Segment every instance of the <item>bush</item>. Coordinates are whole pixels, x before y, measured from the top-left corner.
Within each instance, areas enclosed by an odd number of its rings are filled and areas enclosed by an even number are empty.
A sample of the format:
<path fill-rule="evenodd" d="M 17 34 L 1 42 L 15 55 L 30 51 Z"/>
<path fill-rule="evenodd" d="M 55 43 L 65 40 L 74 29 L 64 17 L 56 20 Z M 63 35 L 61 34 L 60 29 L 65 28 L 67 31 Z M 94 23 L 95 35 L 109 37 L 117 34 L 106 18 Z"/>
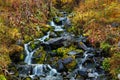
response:
<path fill-rule="evenodd" d="M 111 47 L 108 43 L 102 42 L 104 43 L 101 43 L 100 47 L 105 53 L 109 53 L 109 51 Z"/>
<path fill-rule="evenodd" d="M 110 58 L 105 58 L 102 64 L 103 67 L 105 71 L 109 71 L 110 69 Z"/>
<path fill-rule="evenodd" d="M 0 80 L 6 80 L 5 76 L 4 75 L 0 75 Z"/>

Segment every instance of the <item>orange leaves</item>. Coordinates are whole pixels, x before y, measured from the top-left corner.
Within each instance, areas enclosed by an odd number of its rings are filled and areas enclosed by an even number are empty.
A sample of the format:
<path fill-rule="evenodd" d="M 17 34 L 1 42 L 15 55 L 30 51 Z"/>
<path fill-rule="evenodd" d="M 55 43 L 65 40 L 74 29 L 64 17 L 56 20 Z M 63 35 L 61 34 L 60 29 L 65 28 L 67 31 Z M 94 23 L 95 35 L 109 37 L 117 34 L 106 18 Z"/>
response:
<path fill-rule="evenodd" d="M 88 38 L 89 41 L 93 44 L 96 42 L 101 42 L 106 41 L 111 44 L 115 44 L 116 43 L 117 44 L 120 39 L 119 31 L 120 29 L 118 28 L 111 27 L 111 25 L 104 25 L 97 23 L 94 22 L 90 24 L 89 25 L 84 27 L 84 30 L 85 34 L 83 35 L 87 34 Z"/>
<path fill-rule="evenodd" d="M 22 51 L 23 51 L 23 47 L 16 45 L 15 46 L 14 44 L 10 46 L 9 49 L 9 54 L 18 53 Z"/>

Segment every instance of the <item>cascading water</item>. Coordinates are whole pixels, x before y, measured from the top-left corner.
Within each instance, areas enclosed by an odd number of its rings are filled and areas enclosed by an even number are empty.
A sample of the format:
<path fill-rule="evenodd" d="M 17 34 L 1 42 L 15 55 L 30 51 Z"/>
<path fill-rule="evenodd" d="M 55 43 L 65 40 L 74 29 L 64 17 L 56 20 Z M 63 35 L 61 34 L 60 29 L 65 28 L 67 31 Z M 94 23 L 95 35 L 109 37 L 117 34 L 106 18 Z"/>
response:
<path fill-rule="evenodd" d="M 28 64 L 29 66 L 32 62 L 32 56 L 37 49 L 36 49 L 31 52 L 28 50 L 28 46 L 30 43 L 30 42 L 26 44 L 24 44 L 24 48 L 27 55 L 24 62 Z"/>
<path fill-rule="evenodd" d="M 75 70 L 72 70 L 74 71 L 68 74 L 68 78 L 71 80 L 76 80 L 75 77 L 75 75 L 81 74 L 80 75 L 85 77 L 86 78 L 84 79 L 89 78 L 89 80 L 97 80 L 98 76 L 100 76 L 98 72 L 96 67 L 93 66 L 96 65 L 97 62 L 96 62 L 95 58 L 91 58 L 94 57 L 94 54 L 90 52 L 94 52 L 94 49 L 90 47 L 88 47 L 83 43 L 85 40 L 85 38 L 83 42 L 83 38 L 81 35 L 78 39 L 74 34 L 67 33 L 65 29 L 63 29 L 66 24 L 70 24 L 69 19 L 65 16 L 63 17 L 58 17 L 52 18 L 54 19 L 50 22 L 50 26 L 53 27 L 54 27 L 54 33 L 57 32 L 64 32 L 60 34 L 59 37 L 55 38 L 51 37 L 53 38 L 50 37 L 51 33 L 49 30 L 46 35 L 41 38 L 37 39 L 34 39 L 34 41 L 38 40 L 39 41 L 43 44 L 51 47 L 51 46 L 56 48 L 56 45 L 60 45 L 60 47 L 64 42 L 67 47 L 68 43 L 72 43 L 72 41 L 76 43 L 76 42 L 78 43 L 78 47 L 79 47 L 84 50 L 83 56 L 82 54 L 81 56 L 78 52 L 77 54 L 76 51 L 72 51 L 67 54 L 74 56 L 75 55 L 80 55 L 80 57 L 78 58 L 76 58 L 78 69 L 76 66 Z M 39 46 L 33 50 L 29 51 L 30 45 L 32 41 L 31 41 L 25 44 L 24 45 L 24 49 L 26 53 L 26 56 L 24 61 L 26 64 L 26 65 L 25 71 L 28 71 L 28 73 L 25 73 L 33 80 L 36 76 L 40 78 L 39 80 L 64 80 L 62 75 L 64 74 L 58 73 L 56 69 L 51 67 L 49 64 L 33 64 L 33 57 L 34 53 L 38 50 L 40 46 Z M 58 65 L 61 70 L 63 68 L 65 63 L 68 63 L 72 61 L 72 58 L 67 58 L 69 59 L 62 60 L 58 60 Z M 92 67 L 87 65 L 88 64 L 87 61 L 89 61 L 89 60 L 94 62 L 90 62 L 93 64 Z M 54 20 L 55 18 L 59 19 L 58 22 Z M 72 76 L 70 76 L 70 74 L 75 74 Z M 67 43 L 66 43 L 63 41 L 67 41 Z M 54 54 L 50 54 L 53 56 L 54 56 Z M 47 39 L 52 38 L 49 40 Z M 63 71 L 64 72 L 65 68 Z M 77 80 L 79 80 L 78 78 Z M 46 41 L 47 40 L 49 41 Z"/>
<path fill-rule="evenodd" d="M 29 65 L 33 65 L 34 66 L 33 71 L 33 73 L 29 76 L 32 78 L 34 78 L 34 76 L 43 76 L 47 73 L 44 72 L 44 70 L 47 70 L 46 67 L 49 68 L 50 73 L 49 71 L 48 75 L 50 76 L 54 76 L 54 74 L 58 74 L 57 73 L 56 69 L 54 69 L 51 67 L 49 66 L 51 65 L 45 64 L 46 65 L 42 64 L 32 64 L 32 57 L 34 53 L 35 53 L 38 48 L 34 50 L 31 52 L 30 52 L 28 48 L 30 43 L 32 43 L 30 42 L 26 44 L 24 44 L 24 48 L 27 55 L 24 62 L 28 64 Z M 47 32 L 47 35 L 39 39 L 35 39 L 40 41 L 42 41 L 40 42 L 47 43 L 45 41 L 48 37 L 49 39 L 50 32 L 51 31 Z"/>
<path fill-rule="evenodd" d="M 35 76 L 49 76 L 49 78 L 55 75 L 55 77 L 58 73 L 59 74 L 56 69 L 54 69 L 48 64 L 32 64 L 32 59 L 33 55 L 39 48 L 32 50 L 34 51 L 29 51 L 29 48 L 28 48 L 31 42 L 32 41 L 29 42 L 25 44 L 24 43 L 24 47 L 26 54 L 26 56 L 24 62 L 28 64 L 26 65 L 28 65 L 32 66 L 32 70 L 31 70 L 32 72 L 33 73 L 29 74 L 29 78 L 30 76 L 33 80 Z M 58 26 L 58 25 L 55 24 L 54 21 L 51 21 L 51 26 L 53 26 L 55 28 L 54 31 L 63 31 L 62 27 L 65 26 L 63 24 Z M 46 44 L 48 43 L 45 41 L 45 40 L 49 38 L 50 34 L 50 30 L 49 32 L 48 30 L 47 35 L 43 36 L 43 37 L 38 39 L 34 39 L 34 40 L 38 40 L 43 43 Z M 65 18 L 60 18 L 60 20 L 63 20 Z"/>
<path fill-rule="evenodd" d="M 34 53 L 38 48 L 34 50 L 31 52 L 30 52 L 28 48 L 31 42 L 30 42 L 26 44 L 24 44 L 24 48 L 27 55 L 24 62 L 28 64 L 29 66 L 31 64 L 32 60 L 32 56 Z M 51 31 L 47 32 L 47 35 L 42 37 L 43 38 L 36 39 L 34 40 L 38 40 L 44 43 L 45 43 L 45 39 L 49 38 L 50 32 Z"/>
<path fill-rule="evenodd" d="M 46 36 L 42 36 L 44 37 L 37 39 L 40 41 L 44 43 L 45 43 L 45 40 L 49 38 L 50 34 L 50 31 L 48 31 Z"/>

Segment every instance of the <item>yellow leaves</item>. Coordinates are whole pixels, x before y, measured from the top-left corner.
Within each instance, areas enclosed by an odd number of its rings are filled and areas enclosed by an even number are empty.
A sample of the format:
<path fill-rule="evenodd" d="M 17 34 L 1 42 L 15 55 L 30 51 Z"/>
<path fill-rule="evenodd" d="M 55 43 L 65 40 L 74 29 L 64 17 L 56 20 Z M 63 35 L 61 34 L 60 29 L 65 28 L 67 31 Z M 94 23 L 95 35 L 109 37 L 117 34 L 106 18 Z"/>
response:
<path fill-rule="evenodd" d="M 74 1 L 75 0 L 59 0 L 60 2 L 65 3 L 70 3 Z M 55 5 L 57 2 L 57 0 L 52 0 L 52 1 Z"/>
<path fill-rule="evenodd" d="M 1 54 L 3 55 L 0 55 L 0 66 L 5 67 L 9 64 L 10 64 L 11 60 L 10 61 L 9 55 L 5 54 Z"/>
<path fill-rule="evenodd" d="M 0 55 L 4 54 L 8 54 L 9 52 L 8 47 L 7 49 L 6 45 L 1 45 L 0 48 Z"/>
<path fill-rule="evenodd" d="M 13 28 L 15 29 L 10 29 L 9 32 L 9 36 L 11 36 L 11 39 L 16 39 L 20 38 L 20 34 L 18 30 L 19 29 Z"/>
<path fill-rule="evenodd" d="M 13 54 L 13 53 L 17 52 L 18 53 L 22 51 L 23 51 L 23 47 L 16 45 L 12 44 L 14 45 L 11 45 L 9 49 L 9 53 Z"/>
<path fill-rule="evenodd" d="M 70 3 L 74 0 L 61 0 L 61 2 L 66 3 L 66 2 Z"/>

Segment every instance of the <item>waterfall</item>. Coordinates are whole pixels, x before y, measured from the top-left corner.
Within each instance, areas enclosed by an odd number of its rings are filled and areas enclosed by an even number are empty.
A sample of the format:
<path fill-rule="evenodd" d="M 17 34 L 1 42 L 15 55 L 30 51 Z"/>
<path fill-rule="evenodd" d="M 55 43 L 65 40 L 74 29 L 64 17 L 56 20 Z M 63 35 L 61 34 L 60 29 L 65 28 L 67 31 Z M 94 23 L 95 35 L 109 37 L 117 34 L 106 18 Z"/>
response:
<path fill-rule="evenodd" d="M 39 48 L 32 50 L 34 51 L 29 51 L 30 45 L 32 41 L 29 42 L 25 44 L 24 43 L 24 48 L 26 55 L 24 62 L 28 64 L 27 65 L 31 66 L 32 67 L 32 71 L 31 69 L 32 72 L 29 73 L 32 73 L 28 76 L 31 77 L 33 80 L 35 76 L 45 76 L 49 78 L 53 76 L 55 76 L 59 74 L 56 69 L 52 68 L 49 64 L 34 64 L 32 63 L 32 59 L 33 55 Z M 38 39 L 34 39 L 34 41 L 38 40 L 43 43 L 46 44 L 47 44 L 47 41 L 44 40 L 49 39 L 50 33 L 50 31 L 48 31 L 46 35 Z M 54 28 L 54 31 L 63 31 L 63 28 L 61 28 L 65 25 L 61 24 L 63 25 L 57 25 L 53 22 L 55 21 L 51 21 L 51 26 L 54 26 L 55 30 Z M 61 20 L 64 20 L 64 18 L 61 18 Z"/>
<path fill-rule="evenodd" d="M 48 30 L 47 35 L 43 36 L 44 37 L 37 39 L 40 41 L 44 43 L 45 43 L 45 41 L 48 37 L 49 39 L 50 31 L 49 32 Z"/>
<path fill-rule="evenodd" d="M 54 31 L 61 31 L 65 30 L 60 27 L 63 27 L 63 25 L 61 26 L 56 25 L 54 22 L 55 21 L 51 21 L 50 25 L 54 27 L 55 28 Z"/>
<path fill-rule="evenodd" d="M 66 16 L 64 17 L 60 17 L 58 22 L 55 22 L 53 19 L 50 23 L 50 26 L 54 28 L 54 33 L 51 38 L 51 35 L 52 31 L 48 31 L 47 34 L 40 38 L 36 39 L 34 39 L 34 43 L 37 39 L 37 41 L 41 42 L 39 46 L 35 49 L 31 51 L 30 46 L 33 41 L 27 42 L 29 43 L 24 44 L 24 48 L 26 55 L 24 62 L 26 63 L 28 69 L 25 70 L 28 78 L 28 76 L 34 80 L 36 76 L 40 78 L 40 80 L 63 80 L 65 74 L 66 75 L 68 75 L 66 71 L 65 73 L 64 71 L 66 68 L 65 61 L 67 61 L 67 62 L 71 61 L 70 57 L 69 59 L 62 60 L 63 58 L 58 60 L 58 61 L 54 64 L 58 63 L 57 68 L 58 66 L 58 70 L 56 67 L 56 65 L 54 66 L 53 64 L 52 66 L 48 64 L 34 64 L 32 63 L 34 59 L 34 54 L 40 47 L 40 45 L 46 48 L 46 46 L 49 47 L 53 48 L 50 51 L 54 50 L 54 46 L 56 51 L 56 46 L 60 45 L 59 47 L 63 46 L 64 45 L 60 43 L 65 43 L 69 46 L 68 42 L 69 43 L 73 43 L 72 42 L 76 44 L 77 42 L 77 47 L 83 50 L 84 52 L 83 54 L 73 50 L 73 51 L 68 52 L 69 55 L 68 56 L 72 55 L 72 56 L 76 55 L 75 57 L 76 63 L 77 61 L 77 66 L 75 66 L 75 70 L 73 70 L 73 75 L 74 76 L 70 76 L 70 80 L 76 80 L 74 75 L 80 74 L 80 76 L 83 76 L 89 78 L 95 78 L 95 80 L 97 80 L 98 75 L 99 77 L 98 71 L 96 71 L 96 67 L 89 68 L 87 65 L 88 64 L 87 61 L 89 62 L 89 59 L 92 63 L 93 60 L 93 64 L 92 66 L 97 63 L 93 57 L 93 56 L 95 57 L 93 53 L 91 52 L 94 52 L 94 49 L 91 47 L 86 46 L 83 40 L 83 38 L 82 36 L 78 37 L 77 35 L 77 38 L 74 34 L 70 34 L 64 29 L 63 29 L 67 22 L 68 23 L 70 22 Z M 57 72 L 57 70 L 59 71 L 59 65 L 60 67 L 60 68 L 64 68 L 64 64 L 65 65 L 65 69 L 63 70 L 64 74 Z M 56 53 L 54 53 L 54 52 L 49 55 L 52 57 L 56 57 Z M 58 35 L 58 37 L 53 37 L 54 34 Z M 47 49 L 44 50 L 48 51 Z M 29 73 L 26 72 L 29 71 Z M 74 38 L 76 39 L 71 39 Z M 72 72 L 70 72 L 71 73 L 72 75 Z M 59 22 L 60 20 L 60 24 Z M 37 58 L 39 58 L 38 56 Z M 60 60 L 60 64 L 59 62 Z M 91 65 L 91 63 L 89 64 Z M 77 80 L 79 80 L 78 78 Z M 60 34 L 57 34 L 58 33 Z M 76 57 L 77 56 L 79 57 Z M 65 76 L 66 77 L 68 76 Z"/>

